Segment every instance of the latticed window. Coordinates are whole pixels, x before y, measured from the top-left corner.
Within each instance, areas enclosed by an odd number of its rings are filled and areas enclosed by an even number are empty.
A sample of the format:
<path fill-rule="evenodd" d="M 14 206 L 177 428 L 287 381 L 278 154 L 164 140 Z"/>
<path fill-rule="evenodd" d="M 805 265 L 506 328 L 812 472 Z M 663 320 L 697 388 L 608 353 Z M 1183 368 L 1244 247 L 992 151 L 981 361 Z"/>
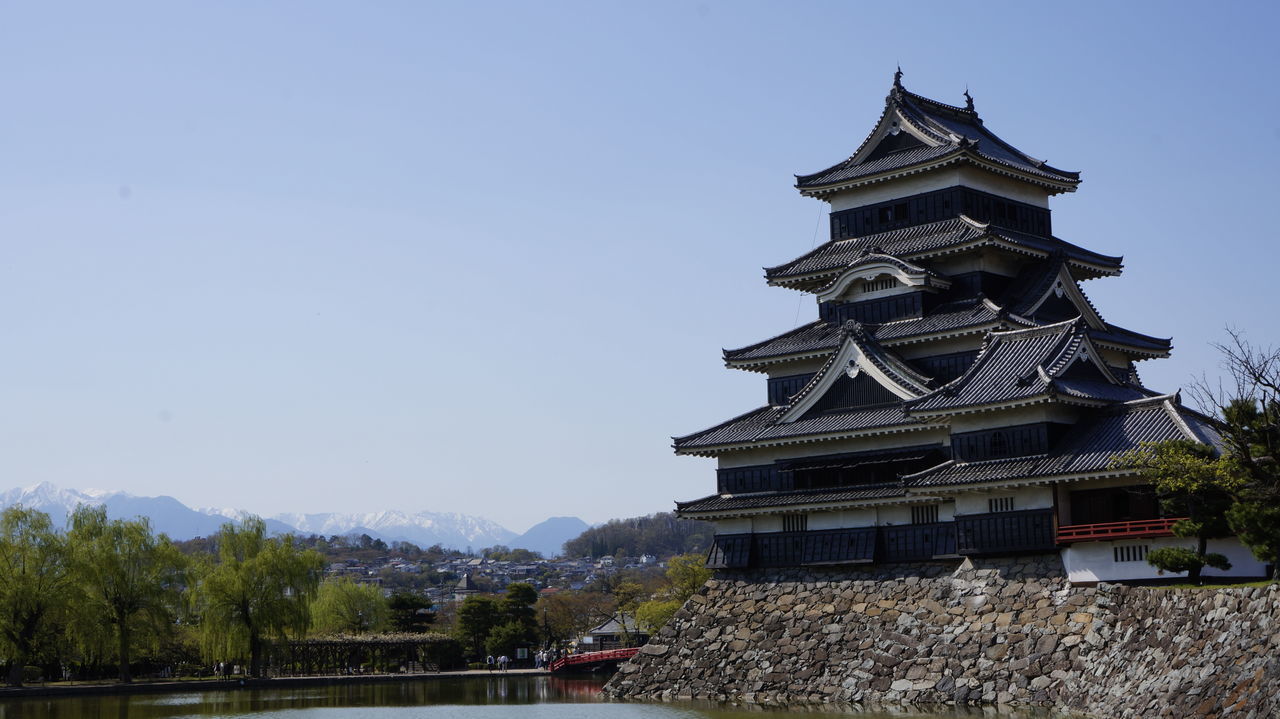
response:
<path fill-rule="evenodd" d="M 783 532 L 802 532 L 807 530 L 807 523 L 808 515 L 799 514 L 797 515 L 783 515 Z"/>
<path fill-rule="evenodd" d="M 939 514 L 939 505 L 927 505 L 921 506 L 911 507 L 911 524 L 928 524 L 938 522 Z"/>
<path fill-rule="evenodd" d="M 999 497 L 988 499 L 989 512 L 991 513 L 1012 511 L 1014 507 L 1014 502 L 1013 497 Z"/>
<path fill-rule="evenodd" d="M 895 279 L 891 278 L 882 278 L 884 279 L 866 280 L 863 284 L 863 292 L 872 292 L 891 289 L 897 284 Z"/>
<path fill-rule="evenodd" d="M 1134 562 L 1146 560 L 1145 559 L 1149 550 L 1149 545 L 1123 545 L 1113 547 L 1113 558 L 1114 562 Z"/>

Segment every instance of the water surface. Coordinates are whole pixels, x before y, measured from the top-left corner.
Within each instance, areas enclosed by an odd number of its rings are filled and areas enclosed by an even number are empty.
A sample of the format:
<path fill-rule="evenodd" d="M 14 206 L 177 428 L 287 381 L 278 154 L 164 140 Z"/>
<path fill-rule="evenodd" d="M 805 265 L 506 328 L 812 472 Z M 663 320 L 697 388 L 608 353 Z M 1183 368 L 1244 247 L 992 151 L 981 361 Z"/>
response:
<path fill-rule="evenodd" d="M 1047 713 L 957 709 L 926 713 L 918 711 L 874 712 L 844 708 L 790 709 L 720 706 L 708 703 L 663 704 L 608 702 L 599 695 L 603 680 L 537 676 L 479 677 L 406 680 L 386 683 L 343 684 L 327 686 L 154 694 L 42 697 L 0 700 L 0 719 L 208 719 L 212 718 L 293 719 L 736 719 L 767 719 L 771 716 L 854 717 L 860 719 L 966 717 L 1047 717 Z"/>

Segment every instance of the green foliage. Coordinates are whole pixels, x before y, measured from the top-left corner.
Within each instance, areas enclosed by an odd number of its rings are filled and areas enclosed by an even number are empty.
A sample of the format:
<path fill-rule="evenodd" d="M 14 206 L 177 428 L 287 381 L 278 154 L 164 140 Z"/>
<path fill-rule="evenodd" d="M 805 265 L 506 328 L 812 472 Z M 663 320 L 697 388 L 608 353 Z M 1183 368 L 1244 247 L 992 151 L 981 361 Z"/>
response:
<path fill-rule="evenodd" d="M 311 607 L 313 629 L 320 634 L 343 634 L 360 635 L 385 631 L 390 625 L 390 610 L 387 600 L 377 586 L 358 583 L 349 578 L 324 580 L 320 585 L 314 602 Z"/>
<path fill-rule="evenodd" d="M 165 536 L 153 534 L 148 519 L 108 520 L 105 508 L 80 506 L 71 516 L 68 536 L 71 553 L 71 565 L 80 601 L 76 614 L 100 625 L 110 626 L 115 634 L 120 681 L 128 683 L 132 680 L 130 666 L 135 631 L 150 631 L 153 635 L 171 633 L 180 603 L 186 560 Z"/>
<path fill-rule="evenodd" d="M 493 628 L 486 639 L 485 646 L 487 652 L 496 657 L 504 654 L 514 658 L 516 648 L 520 646 L 533 646 L 537 640 L 536 628 L 532 628 L 515 621 L 509 621 Z"/>
<path fill-rule="evenodd" d="M 219 659 L 241 656 L 247 649 L 250 659 L 250 671 L 253 676 L 262 676 L 262 655 L 264 641 L 269 638 L 304 634 L 310 623 L 309 605 L 317 589 L 324 563 L 318 552 L 298 549 L 291 537 L 267 538 L 264 521 L 251 516 L 239 523 L 226 523 L 216 538 L 218 550 L 217 563 L 205 567 L 197 582 L 193 596 L 195 610 L 200 617 L 207 652 Z"/>
<path fill-rule="evenodd" d="M 14 506 L 0 512 L 0 646 L 9 666 L 9 685 L 20 686 L 23 682 L 23 667 L 30 662 L 39 660 L 55 641 L 61 615 L 66 608 L 72 586 L 69 557 L 65 540 L 53 530 L 48 516 L 43 513 Z"/>
<path fill-rule="evenodd" d="M 655 632 L 667 623 L 675 612 L 711 578 L 713 572 L 706 568 L 703 554 L 686 554 L 670 558 L 665 576 L 668 586 L 656 593 L 657 598 L 639 603 L 635 611 L 636 622 L 643 629 L 651 633 Z"/>
<path fill-rule="evenodd" d="M 611 520 L 604 525 L 586 530 L 578 537 L 564 544 L 565 556 L 575 557 L 586 556 L 596 558 L 621 554 L 627 556 L 653 555 L 661 559 L 684 553 L 705 553 L 710 545 L 712 530 L 709 523 L 678 518 L 672 513 L 658 513 L 643 517 Z"/>
<path fill-rule="evenodd" d="M 393 631 L 408 633 L 422 633 L 428 631 L 436 619 L 436 613 L 431 611 L 433 603 L 423 595 L 405 591 L 400 591 L 392 594 L 388 601 L 388 606 L 390 613 L 389 619 Z"/>
<path fill-rule="evenodd" d="M 455 629 L 458 639 L 471 652 L 470 657 L 481 656 L 484 644 L 492 630 L 500 623 L 501 615 L 497 602 L 491 597 L 479 595 L 473 595 L 465 598 L 458 608 Z"/>
<path fill-rule="evenodd" d="M 635 615 L 638 626 L 651 634 L 656 632 L 669 621 L 676 611 L 680 609 L 684 602 L 676 599 L 668 599 L 666 600 L 652 600 L 641 603 L 637 609 Z"/>
<path fill-rule="evenodd" d="M 1204 566 L 1226 569 L 1231 566 L 1224 556 L 1207 554 L 1207 540 L 1231 535 L 1225 514 L 1232 503 L 1232 493 L 1244 486 L 1240 467 L 1233 457 L 1217 456 L 1213 447 L 1187 440 L 1173 440 L 1158 443 L 1144 443 L 1141 448 L 1123 455 L 1118 465 L 1138 469 L 1141 475 L 1154 486 L 1164 515 L 1186 517 L 1172 525 L 1174 536 L 1196 539 L 1196 550 L 1154 551 L 1147 554 L 1148 563 L 1164 571 L 1187 572 L 1189 581 L 1198 582 Z"/>
<path fill-rule="evenodd" d="M 669 593 L 671 597 L 682 603 L 698 591 L 712 576 L 712 570 L 705 567 L 705 558 L 703 554 L 687 554 L 670 558 L 666 575 L 671 587 Z"/>
<path fill-rule="evenodd" d="M 615 611 L 616 605 L 611 596 L 602 592 L 566 590 L 543 596 L 539 599 L 536 609 L 544 620 L 549 640 L 557 642 L 568 641 L 581 636 L 599 623 L 600 617 L 607 616 Z"/>
<path fill-rule="evenodd" d="M 1258 560 L 1280 566 L 1280 504 L 1266 497 L 1263 493 L 1248 491 L 1227 511 L 1227 521 L 1243 543 L 1248 546 Z"/>
<path fill-rule="evenodd" d="M 483 558 L 498 561 L 507 561 L 519 563 L 525 563 L 543 559 L 542 553 L 522 548 L 518 548 L 512 549 L 502 544 L 480 550 Z"/>
<path fill-rule="evenodd" d="M 1204 566 L 1208 566 L 1221 569 L 1229 569 L 1231 565 L 1224 555 L 1217 553 L 1207 553 L 1201 554 L 1188 548 L 1180 547 L 1165 547 L 1152 550 L 1146 555 L 1148 563 L 1163 571 L 1174 572 L 1186 572 L 1191 576 L 1198 576 Z"/>

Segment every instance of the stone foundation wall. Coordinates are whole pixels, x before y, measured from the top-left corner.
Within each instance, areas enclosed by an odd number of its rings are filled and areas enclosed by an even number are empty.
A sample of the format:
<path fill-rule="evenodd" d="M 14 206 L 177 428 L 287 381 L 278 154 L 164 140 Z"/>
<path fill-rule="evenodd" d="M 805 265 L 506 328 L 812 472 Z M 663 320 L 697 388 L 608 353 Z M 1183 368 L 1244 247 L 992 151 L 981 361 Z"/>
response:
<path fill-rule="evenodd" d="M 610 682 L 604 691 L 616 698 L 733 700 L 762 703 L 1029 703 L 1054 705 L 1103 717 L 1279 716 L 1280 705 L 1280 587 L 1215 590 L 1175 590 L 1102 585 L 1093 589 L 1067 586 L 1057 553 L 988 563 L 906 565 L 868 570 L 760 570 L 718 573 Z"/>

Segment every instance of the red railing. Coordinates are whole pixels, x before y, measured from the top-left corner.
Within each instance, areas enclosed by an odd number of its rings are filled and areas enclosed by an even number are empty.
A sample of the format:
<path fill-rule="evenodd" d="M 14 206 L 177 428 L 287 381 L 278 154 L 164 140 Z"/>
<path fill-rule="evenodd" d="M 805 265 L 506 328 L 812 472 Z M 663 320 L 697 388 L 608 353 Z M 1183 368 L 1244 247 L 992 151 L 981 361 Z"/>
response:
<path fill-rule="evenodd" d="M 1172 536 L 1171 526 L 1184 518 L 1163 518 L 1158 519 L 1060 526 L 1057 531 L 1057 543 L 1066 543 L 1125 538 L 1134 538 Z"/>
<path fill-rule="evenodd" d="M 550 672 L 560 671 L 572 667 L 624 661 L 632 657 L 640 651 L 640 647 L 634 647 L 604 651 L 580 653 L 562 657 L 552 662 L 549 667 Z"/>

